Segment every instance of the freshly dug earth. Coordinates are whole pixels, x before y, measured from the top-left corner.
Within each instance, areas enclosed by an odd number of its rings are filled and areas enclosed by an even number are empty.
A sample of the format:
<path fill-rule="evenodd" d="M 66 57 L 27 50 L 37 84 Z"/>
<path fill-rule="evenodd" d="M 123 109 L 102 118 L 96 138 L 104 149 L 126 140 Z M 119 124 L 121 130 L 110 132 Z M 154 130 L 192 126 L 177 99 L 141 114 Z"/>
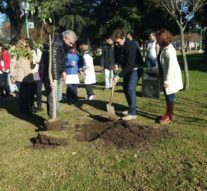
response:
<path fill-rule="evenodd" d="M 74 137 L 79 141 L 81 141 L 92 142 L 98 139 L 100 139 L 104 140 L 105 144 L 109 145 L 113 145 L 118 147 L 121 148 L 139 148 L 143 146 L 143 145 L 147 145 L 159 141 L 164 138 L 167 138 L 172 135 L 170 134 L 168 129 L 166 128 L 154 128 L 147 126 L 142 125 L 135 123 L 120 120 L 118 121 L 112 122 L 108 122 L 100 124 L 86 125 L 82 127 L 78 126 L 75 126 L 81 131 Z"/>
<path fill-rule="evenodd" d="M 39 132 L 37 137 L 31 138 L 31 142 L 33 143 L 33 148 L 46 148 L 50 147 L 63 146 L 67 145 L 67 138 L 65 138 L 54 136 L 44 134 L 40 133 Z"/>

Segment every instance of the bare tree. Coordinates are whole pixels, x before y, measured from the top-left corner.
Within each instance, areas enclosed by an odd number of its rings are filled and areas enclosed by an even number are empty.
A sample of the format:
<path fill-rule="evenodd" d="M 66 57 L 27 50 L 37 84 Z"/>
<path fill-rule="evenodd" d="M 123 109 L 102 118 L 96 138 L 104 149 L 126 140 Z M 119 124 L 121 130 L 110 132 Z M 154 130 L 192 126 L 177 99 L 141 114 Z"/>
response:
<path fill-rule="evenodd" d="M 184 80 L 185 78 L 184 85 L 184 90 L 190 89 L 189 88 L 189 78 L 188 65 L 185 50 L 185 46 L 184 33 L 187 26 L 189 22 L 194 16 L 195 12 L 197 12 L 207 1 L 207 0 L 149 0 L 149 3 L 155 6 L 159 7 L 168 13 L 171 17 L 176 22 L 178 26 L 180 31 L 181 43 L 181 51 L 183 56 L 184 70 Z"/>

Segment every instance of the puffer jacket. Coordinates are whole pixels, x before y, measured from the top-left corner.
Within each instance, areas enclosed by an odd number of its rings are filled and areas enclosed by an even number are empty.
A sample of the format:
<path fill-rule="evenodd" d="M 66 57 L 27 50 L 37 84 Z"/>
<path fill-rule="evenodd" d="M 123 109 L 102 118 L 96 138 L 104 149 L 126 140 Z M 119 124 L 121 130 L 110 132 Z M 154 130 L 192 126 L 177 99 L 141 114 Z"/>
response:
<path fill-rule="evenodd" d="M 65 69 L 66 53 L 64 49 L 64 45 L 63 41 L 60 37 L 59 35 L 56 35 L 53 40 L 52 43 L 52 74 L 53 80 L 58 80 L 62 77 L 61 76 Z M 49 47 L 48 42 L 44 44 L 44 46 L 42 56 L 39 66 L 39 70 L 40 76 L 43 81 L 48 80 L 49 76 L 48 72 L 49 66 Z"/>

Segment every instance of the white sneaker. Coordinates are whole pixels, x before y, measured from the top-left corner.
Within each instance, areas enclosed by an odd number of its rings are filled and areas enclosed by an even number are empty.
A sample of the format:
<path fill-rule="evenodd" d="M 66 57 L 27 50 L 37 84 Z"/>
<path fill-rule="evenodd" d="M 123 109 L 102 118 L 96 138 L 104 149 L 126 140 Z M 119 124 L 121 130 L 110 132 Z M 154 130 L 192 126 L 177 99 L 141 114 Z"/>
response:
<path fill-rule="evenodd" d="M 125 111 L 124 112 L 123 110 L 122 115 L 127 116 L 128 114 L 128 110 Z"/>
<path fill-rule="evenodd" d="M 90 100 L 94 100 L 95 99 L 95 95 L 91 95 L 88 99 Z"/>
<path fill-rule="evenodd" d="M 127 115 L 123 117 L 122 116 L 122 120 L 124 120 L 128 121 L 137 119 L 137 116 L 135 115 Z"/>

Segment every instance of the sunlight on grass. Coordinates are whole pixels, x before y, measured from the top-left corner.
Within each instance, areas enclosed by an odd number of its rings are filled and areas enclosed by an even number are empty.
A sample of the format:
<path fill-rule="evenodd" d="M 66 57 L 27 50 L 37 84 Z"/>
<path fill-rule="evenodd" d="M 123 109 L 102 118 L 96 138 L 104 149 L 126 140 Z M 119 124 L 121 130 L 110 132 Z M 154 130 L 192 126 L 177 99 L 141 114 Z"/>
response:
<path fill-rule="evenodd" d="M 111 91 L 103 90 L 103 73 L 97 73 L 98 81 L 95 87 L 96 100 L 90 101 L 82 99 L 75 104 L 71 104 L 61 103 L 61 118 L 69 122 L 69 126 L 59 135 L 68 138 L 68 145 L 64 147 L 51 148 L 45 149 L 32 149 L 31 146 L 30 138 L 36 137 L 41 124 L 47 117 L 45 103 L 44 106 L 44 111 L 39 113 L 34 119 L 23 120 L 19 117 L 15 102 L 9 101 L 1 107 L 0 112 L 1 119 L 0 126 L 0 190 L 5 191 L 20 191 L 24 190 L 35 191 L 87 191 L 111 191 L 164 190 L 207 190 L 207 114 L 207 104 L 206 100 L 207 94 L 207 73 L 206 66 L 202 63 L 200 55 L 195 59 L 196 54 L 189 57 L 190 63 L 190 90 L 186 92 L 181 92 L 177 94 L 177 103 L 175 107 L 176 119 L 174 123 L 168 127 L 172 136 L 152 145 L 148 145 L 139 149 L 120 149 L 113 147 L 105 147 L 101 139 L 93 143 L 83 142 L 79 142 L 73 138 L 78 131 L 76 126 L 94 123 L 103 123 L 100 117 L 107 118 L 106 105 L 109 101 Z M 165 104 L 164 97 L 162 94 L 160 99 L 150 99 L 137 96 L 138 115 L 137 122 L 141 124 L 148 125 L 154 128 L 164 128 L 155 122 L 155 118 L 159 115 L 165 112 Z M 116 111 L 122 111 L 127 109 L 127 104 L 123 94 L 121 84 L 118 84 L 115 90 L 113 104 Z M 85 97 L 85 89 L 81 86 L 79 89 L 79 97 Z M 137 92 L 140 93 L 141 89 L 140 84 L 137 88 Z M 58 134 L 52 132 L 53 135 L 59 136 Z"/>

